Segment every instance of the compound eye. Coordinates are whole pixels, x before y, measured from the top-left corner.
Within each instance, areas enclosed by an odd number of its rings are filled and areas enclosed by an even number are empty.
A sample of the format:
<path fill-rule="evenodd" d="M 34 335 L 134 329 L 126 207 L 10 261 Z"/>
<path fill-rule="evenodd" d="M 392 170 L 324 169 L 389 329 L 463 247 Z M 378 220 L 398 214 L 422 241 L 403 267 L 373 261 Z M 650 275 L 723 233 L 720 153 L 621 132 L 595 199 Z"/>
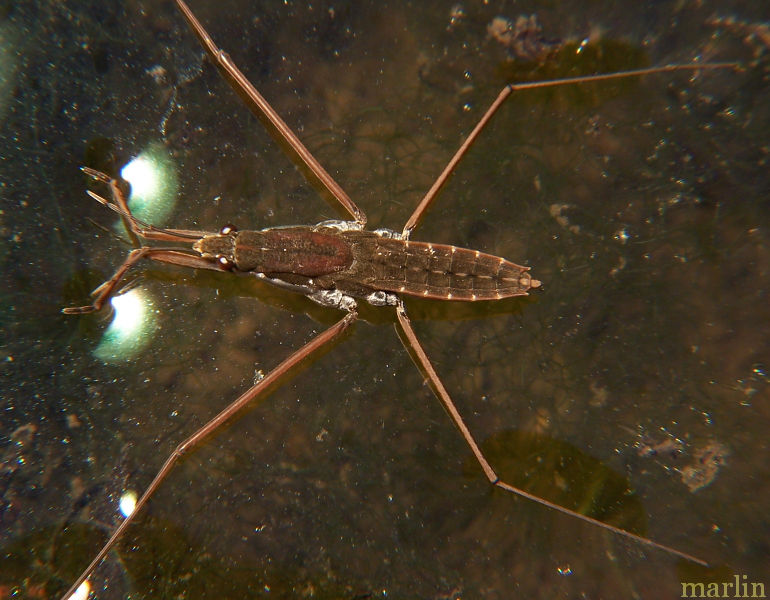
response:
<path fill-rule="evenodd" d="M 221 255 L 217 257 L 217 261 L 219 264 L 222 270 L 228 271 L 232 271 L 235 267 L 234 262 L 227 257 Z"/>
<path fill-rule="evenodd" d="M 236 227 L 231 224 L 227 224 L 222 227 L 220 231 L 220 235 L 229 235 L 237 232 L 238 231 Z"/>

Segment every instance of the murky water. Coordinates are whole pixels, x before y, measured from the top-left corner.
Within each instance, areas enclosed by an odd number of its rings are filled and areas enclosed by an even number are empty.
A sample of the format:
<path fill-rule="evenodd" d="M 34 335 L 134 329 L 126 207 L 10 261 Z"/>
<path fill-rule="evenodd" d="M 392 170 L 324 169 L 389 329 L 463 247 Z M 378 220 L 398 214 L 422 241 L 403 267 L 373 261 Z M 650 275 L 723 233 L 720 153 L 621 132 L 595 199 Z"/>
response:
<path fill-rule="evenodd" d="M 767 66 L 758 3 L 734 4 L 729 15 L 716 3 L 550 3 L 511 6 L 507 3 L 262 3 L 227 1 L 191 4 L 201 21 L 377 226 L 399 229 L 460 142 L 506 82 L 692 60 L 740 60 L 747 70 L 664 76 L 512 96 L 447 185 L 413 238 L 469 246 L 530 265 L 545 285 L 530 298 L 477 306 L 410 301 L 408 307 L 427 352 L 501 478 L 698 556 L 715 566 L 704 571 L 489 487 L 466 446 L 397 339 L 392 311 L 369 309 L 346 337 L 182 462 L 93 580 L 99 598 L 137 597 L 508 598 L 679 597 L 682 581 L 725 581 L 737 574 L 766 584 L 769 396 Z M 2 11 L 2 114 L 3 350 L 0 597 L 49 597 L 65 591 L 119 520 L 118 500 L 126 490 L 142 491 L 175 445 L 339 315 L 303 299 L 249 280 L 147 265 L 133 288 L 152 302 L 154 320 L 144 345 L 135 355 L 99 353 L 111 315 L 61 316 L 60 307 L 81 304 L 121 261 L 128 248 L 111 214 L 86 196 L 80 165 L 115 169 L 146 150 L 164 156 L 178 182 L 175 205 L 157 226 L 213 230 L 228 222 L 246 228 L 313 222 L 343 216 L 311 187 L 206 60 L 172 2 L 126 1 L 110 7 L 101 3 L 14 5 Z M 554 52 L 539 69 L 515 62 L 486 29 L 495 17 L 535 13 Z"/>

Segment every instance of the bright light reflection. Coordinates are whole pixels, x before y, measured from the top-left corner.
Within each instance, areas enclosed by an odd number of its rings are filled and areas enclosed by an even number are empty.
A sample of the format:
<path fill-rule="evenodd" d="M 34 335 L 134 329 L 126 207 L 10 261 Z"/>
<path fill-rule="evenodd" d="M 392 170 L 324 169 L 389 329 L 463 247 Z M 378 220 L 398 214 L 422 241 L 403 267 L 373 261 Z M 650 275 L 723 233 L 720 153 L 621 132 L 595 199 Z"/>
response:
<path fill-rule="evenodd" d="M 155 318 L 152 304 L 140 289 L 135 288 L 110 299 L 114 312 L 113 321 L 104 333 L 100 342 L 93 352 L 95 357 L 108 363 L 120 362 L 136 356 L 150 341 L 155 328 Z"/>
<path fill-rule="evenodd" d="M 145 155 L 140 155 L 124 166 L 121 172 L 121 176 L 132 184 L 132 191 L 135 196 L 142 197 L 146 197 L 156 193 L 159 186 L 159 178 L 160 174 L 149 157 Z"/>
<path fill-rule="evenodd" d="M 150 145 L 135 158 L 123 167 L 120 176 L 131 184 L 131 193 L 128 200 L 129 206 L 137 218 L 158 226 L 162 225 L 175 205 L 178 188 L 178 183 L 175 166 L 164 147 L 159 144 L 155 143 Z"/>
<path fill-rule="evenodd" d="M 119 508 L 124 517 L 127 517 L 133 513 L 135 509 L 138 497 L 136 493 L 132 491 L 125 491 L 121 497 L 119 503 Z"/>
<path fill-rule="evenodd" d="M 111 303 L 115 311 L 115 315 L 111 325 L 113 327 L 116 334 L 122 337 L 129 337 L 141 327 L 146 308 L 146 305 L 138 292 L 131 290 L 126 293 L 116 296 L 111 299 Z"/>
<path fill-rule="evenodd" d="M 88 597 L 91 590 L 90 584 L 87 580 L 83 582 L 69 598 L 68 600 L 87 600 Z"/>

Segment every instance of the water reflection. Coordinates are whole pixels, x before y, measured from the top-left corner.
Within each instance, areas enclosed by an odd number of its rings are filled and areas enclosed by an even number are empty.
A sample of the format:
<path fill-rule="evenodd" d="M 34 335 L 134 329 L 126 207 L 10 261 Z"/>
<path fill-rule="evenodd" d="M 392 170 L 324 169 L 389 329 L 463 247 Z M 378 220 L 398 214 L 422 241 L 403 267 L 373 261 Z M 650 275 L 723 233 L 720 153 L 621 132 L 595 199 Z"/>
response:
<path fill-rule="evenodd" d="M 91 591 L 91 587 L 89 581 L 84 581 L 77 589 L 69 598 L 69 600 L 87 600 Z"/>
<path fill-rule="evenodd" d="M 158 143 L 150 145 L 121 169 L 121 177 L 130 183 L 131 191 L 128 201 L 132 213 L 141 220 L 153 224 L 162 224 L 174 208 L 178 186 L 178 181 L 174 164 L 165 149 Z M 124 361 L 135 357 L 148 343 L 155 329 L 153 305 L 145 293 L 138 289 L 132 289 L 110 299 L 114 314 L 112 322 L 104 333 L 100 342 L 93 352 L 95 357 L 107 363 Z M 119 221 L 116 227 L 124 227 Z"/>
<path fill-rule="evenodd" d="M 130 516 L 135 510 L 138 497 L 135 491 L 130 490 L 126 490 L 121 496 L 119 503 L 119 508 L 121 513 L 125 517 Z"/>
<path fill-rule="evenodd" d="M 131 210 L 138 219 L 157 225 L 161 224 L 173 210 L 176 201 L 178 186 L 178 180 L 173 162 L 164 148 L 156 143 L 151 145 L 122 168 L 120 176 L 131 184 L 131 192 L 128 202 Z"/>
<path fill-rule="evenodd" d="M 100 342 L 93 352 L 95 357 L 107 363 L 124 361 L 136 356 L 148 343 L 155 329 L 155 322 L 153 304 L 142 290 L 135 288 L 114 297 L 110 301 L 114 311 L 114 316 L 111 323 L 104 333 Z"/>

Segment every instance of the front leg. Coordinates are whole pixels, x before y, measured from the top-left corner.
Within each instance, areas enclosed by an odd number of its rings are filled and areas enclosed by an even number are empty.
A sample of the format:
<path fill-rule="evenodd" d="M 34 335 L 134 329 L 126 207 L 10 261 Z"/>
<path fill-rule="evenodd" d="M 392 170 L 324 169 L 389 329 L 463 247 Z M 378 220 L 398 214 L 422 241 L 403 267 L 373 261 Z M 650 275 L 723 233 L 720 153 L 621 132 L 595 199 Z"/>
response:
<path fill-rule="evenodd" d="M 63 314 L 84 314 L 99 311 L 108 299 L 114 295 L 119 285 L 131 267 L 140 260 L 145 258 L 168 264 L 192 268 L 229 272 L 228 268 L 215 261 L 208 260 L 194 254 L 182 251 L 144 246 L 130 252 L 124 261 L 111 278 L 103 283 L 92 292 L 94 299 L 91 305 L 76 307 L 67 307 L 62 309 Z"/>

